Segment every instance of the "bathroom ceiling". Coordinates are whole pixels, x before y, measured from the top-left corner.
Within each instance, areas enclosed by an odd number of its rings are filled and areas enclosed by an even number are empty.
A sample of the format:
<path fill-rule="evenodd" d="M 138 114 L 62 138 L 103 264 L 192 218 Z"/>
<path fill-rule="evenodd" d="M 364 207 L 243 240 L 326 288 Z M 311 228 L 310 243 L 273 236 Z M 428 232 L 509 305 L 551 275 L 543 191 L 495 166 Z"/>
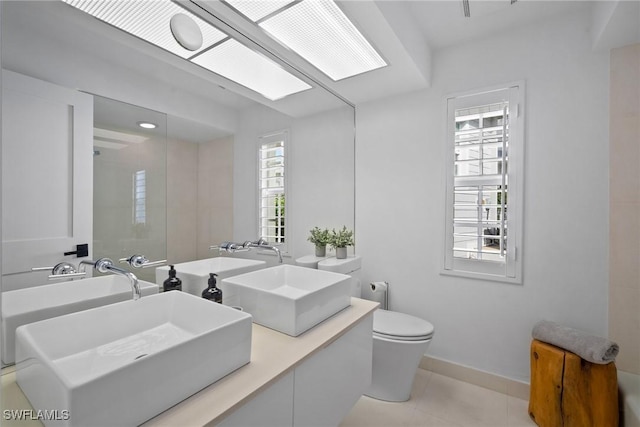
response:
<path fill-rule="evenodd" d="M 593 2 L 587 1 L 556 1 L 520 0 L 512 4 L 510 0 L 469 0 L 470 18 L 465 18 L 461 0 L 450 1 L 408 1 L 407 5 L 415 22 L 433 50 L 467 42 L 511 29 L 534 24 L 539 21 L 552 17 L 560 17 L 565 14 L 575 13 L 591 6 Z"/>
<path fill-rule="evenodd" d="M 431 82 L 431 64 L 436 50 L 507 31 L 511 28 L 526 26 L 551 17 L 556 18 L 590 8 L 596 2 L 582 1 L 546 1 L 520 0 L 513 4 L 508 0 L 470 0 L 471 18 L 464 18 L 461 0 L 367 1 L 337 1 L 338 5 L 379 53 L 388 65 L 378 69 L 335 81 L 311 65 L 244 16 L 234 11 L 228 4 L 215 0 L 179 1 L 183 7 L 201 16 L 207 16 L 218 25 L 223 23 L 221 30 L 233 32 L 252 39 L 258 39 L 266 49 L 258 52 L 264 55 L 277 55 L 296 68 L 298 77 L 311 76 L 315 81 L 313 89 L 272 101 L 218 76 L 211 77 L 211 73 L 130 35 L 109 26 L 59 1 L 45 2 L 47 11 L 36 16 L 32 13 L 11 11 L 8 22 L 17 36 L 11 39 L 26 43 L 33 39 L 47 38 L 49 55 L 54 55 L 57 45 L 98 56 L 101 60 L 116 62 L 143 75 L 150 74 L 179 88 L 194 93 L 235 109 L 241 109 L 260 103 L 292 116 L 301 116 L 333 108 L 340 104 L 319 87 L 328 89 L 353 105 L 396 94 L 428 88 Z M 4 48 L 3 57 L 9 57 L 8 65 L 20 55 L 18 47 Z M 88 31 L 78 38 L 78 27 Z M 224 16 L 223 21 L 209 15 Z M 25 63 L 29 58 L 19 58 Z"/>

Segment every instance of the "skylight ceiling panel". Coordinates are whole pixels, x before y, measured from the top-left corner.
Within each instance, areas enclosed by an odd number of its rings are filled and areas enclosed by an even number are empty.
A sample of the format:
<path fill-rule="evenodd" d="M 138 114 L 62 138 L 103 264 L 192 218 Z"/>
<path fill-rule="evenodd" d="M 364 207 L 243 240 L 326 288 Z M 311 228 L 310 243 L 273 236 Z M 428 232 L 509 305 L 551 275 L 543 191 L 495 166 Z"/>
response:
<path fill-rule="evenodd" d="M 145 0 L 141 1 L 121 0 L 62 0 L 65 2 L 109 24 L 154 44 L 183 58 L 187 58 L 224 39 L 228 36 L 196 16 L 168 0 Z M 171 17 L 179 13 L 187 15 L 197 23 L 203 35 L 203 44 L 201 48 L 195 51 L 186 50 L 177 43 L 169 30 Z"/>
<path fill-rule="evenodd" d="M 301 56 L 335 81 L 379 68 L 388 65 L 332 0 L 304 0 L 264 20 L 259 25 L 275 38 Z"/>
<path fill-rule="evenodd" d="M 254 22 L 258 21 L 267 16 L 293 2 L 295 0 L 271 0 L 267 1 L 261 0 L 226 0 L 227 3 Z"/>
<path fill-rule="evenodd" d="M 284 70 L 280 65 L 248 48 L 234 39 L 230 39 L 192 59 L 193 62 L 211 71 L 238 83 L 262 95 L 271 100 L 276 100 L 295 93 L 310 89 L 310 85 Z"/>

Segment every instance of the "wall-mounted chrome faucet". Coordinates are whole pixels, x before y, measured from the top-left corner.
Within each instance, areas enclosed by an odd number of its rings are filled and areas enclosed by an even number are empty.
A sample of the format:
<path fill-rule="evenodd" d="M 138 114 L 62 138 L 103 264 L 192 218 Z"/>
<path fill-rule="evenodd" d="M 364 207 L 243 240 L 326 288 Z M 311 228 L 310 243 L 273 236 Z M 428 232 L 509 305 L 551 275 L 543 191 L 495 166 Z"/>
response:
<path fill-rule="evenodd" d="M 270 250 L 276 253 L 279 259 L 279 263 L 283 262 L 281 251 L 277 247 L 273 245 L 269 245 L 265 239 L 262 237 L 255 241 L 245 241 L 244 243 L 224 242 L 219 245 L 213 245 L 208 249 L 217 249 L 221 252 L 226 252 L 231 253 L 248 251 L 252 248 Z"/>
<path fill-rule="evenodd" d="M 249 248 L 254 248 L 270 250 L 276 253 L 279 259 L 279 263 L 283 262 L 282 254 L 279 248 L 273 245 L 269 245 L 265 239 L 262 237 L 255 241 L 245 241 L 242 247 Z"/>
<path fill-rule="evenodd" d="M 51 271 L 51 273 L 48 277 L 49 280 L 72 279 L 86 276 L 86 271 L 79 271 L 73 264 L 66 262 L 61 262 L 52 267 L 35 267 L 30 270 L 33 271 Z"/>
<path fill-rule="evenodd" d="M 112 260 L 108 258 L 101 258 L 96 261 L 84 260 L 79 263 L 82 265 L 90 265 L 101 273 L 105 273 L 109 272 L 126 277 L 129 281 L 132 289 L 132 296 L 133 300 L 137 300 L 141 297 L 141 293 L 137 277 L 133 273 L 115 266 Z"/>
<path fill-rule="evenodd" d="M 165 264 L 167 260 L 150 261 L 143 255 L 135 254 L 128 258 L 123 258 L 119 259 L 119 262 L 124 263 L 128 263 L 131 267 L 138 268 L 146 268 L 158 266 Z"/>

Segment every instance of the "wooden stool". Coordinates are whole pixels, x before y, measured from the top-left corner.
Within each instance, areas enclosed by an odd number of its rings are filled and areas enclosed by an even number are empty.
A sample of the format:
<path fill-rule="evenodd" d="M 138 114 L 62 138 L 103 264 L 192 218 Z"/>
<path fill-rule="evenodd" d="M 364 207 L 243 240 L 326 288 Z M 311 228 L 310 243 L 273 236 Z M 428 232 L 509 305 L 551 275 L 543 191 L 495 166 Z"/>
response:
<path fill-rule="evenodd" d="M 617 370 L 614 362 L 604 365 L 591 363 L 568 351 L 533 339 L 531 346 L 531 380 L 529 406 L 529 415 L 536 424 L 541 427 L 617 427 L 619 419 L 618 404 Z"/>

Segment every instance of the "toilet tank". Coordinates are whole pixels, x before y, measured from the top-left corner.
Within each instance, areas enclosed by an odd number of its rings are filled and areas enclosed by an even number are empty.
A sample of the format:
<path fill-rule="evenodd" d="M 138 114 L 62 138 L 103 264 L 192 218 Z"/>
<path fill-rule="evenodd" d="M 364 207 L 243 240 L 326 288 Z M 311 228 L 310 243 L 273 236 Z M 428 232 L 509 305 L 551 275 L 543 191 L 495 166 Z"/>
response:
<path fill-rule="evenodd" d="M 296 265 L 303 267 L 317 269 L 318 267 L 318 263 L 321 261 L 326 259 L 328 257 L 318 257 L 314 255 L 306 255 L 295 260 Z"/>
<path fill-rule="evenodd" d="M 342 259 L 338 259 L 334 257 L 328 258 L 318 262 L 318 269 L 328 271 L 344 274 L 351 276 L 351 296 L 359 298 L 361 297 L 361 257 L 356 255 Z"/>

